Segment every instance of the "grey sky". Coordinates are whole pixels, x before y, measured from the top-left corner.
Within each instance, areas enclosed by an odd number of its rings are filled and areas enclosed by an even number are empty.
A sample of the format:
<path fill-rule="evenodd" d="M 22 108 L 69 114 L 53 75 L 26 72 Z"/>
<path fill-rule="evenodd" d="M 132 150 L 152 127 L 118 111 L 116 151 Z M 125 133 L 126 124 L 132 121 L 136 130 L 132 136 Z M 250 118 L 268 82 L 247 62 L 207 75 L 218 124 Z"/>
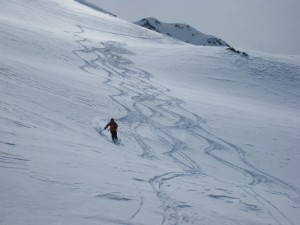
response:
<path fill-rule="evenodd" d="M 96 4 L 100 7 L 115 14 L 120 18 L 133 22 L 141 19 L 145 17 L 154 17 L 164 22 L 172 22 L 185 23 L 190 25 L 202 32 L 216 36 L 222 39 L 234 47 L 247 50 L 256 50 L 274 53 L 285 54 L 295 54 L 300 55 L 300 0 L 150 0 L 86 0 L 89 2 Z"/>

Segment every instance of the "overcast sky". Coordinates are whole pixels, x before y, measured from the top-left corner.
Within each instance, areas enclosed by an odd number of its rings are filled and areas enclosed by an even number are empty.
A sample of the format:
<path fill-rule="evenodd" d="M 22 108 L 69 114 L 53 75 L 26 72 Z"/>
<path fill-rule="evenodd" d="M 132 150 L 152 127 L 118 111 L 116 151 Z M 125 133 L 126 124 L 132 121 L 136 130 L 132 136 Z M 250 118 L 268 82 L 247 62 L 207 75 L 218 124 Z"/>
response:
<path fill-rule="evenodd" d="M 100 7 L 115 14 L 120 18 L 133 22 L 146 17 L 154 17 L 163 22 L 174 23 L 185 23 L 190 25 L 204 33 L 213 35 L 222 39 L 234 47 L 243 50 L 256 50 L 274 53 L 285 54 L 295 54 L 300 55 L 300 0 L 87 0 L 88 2 L 96 4 Z"/>

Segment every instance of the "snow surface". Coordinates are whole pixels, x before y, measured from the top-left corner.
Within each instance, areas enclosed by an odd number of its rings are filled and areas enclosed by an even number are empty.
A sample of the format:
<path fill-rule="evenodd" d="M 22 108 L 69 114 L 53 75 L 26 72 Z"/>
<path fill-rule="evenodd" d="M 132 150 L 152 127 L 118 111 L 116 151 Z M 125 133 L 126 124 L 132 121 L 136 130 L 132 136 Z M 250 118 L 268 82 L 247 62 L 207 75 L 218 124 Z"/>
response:
<path fill-rule="evenodd" d="M 72 0 L 34 1 L 11 0 L 2 2 L 0 10 L 1 51 L 0 72 L 0 225 L 41 224 L 45 225 L 142 224 L 146 225 L 167 224 L 227 225 L 290 224 L 299 224 L 300 214 L 299 146 L 300 142 L 299 96 L 300 60 L 299 56 L 282 56 L 248 51 L 249 59 L 241 57 L 222 48 L 194 46 L 183 43 L 90 8 Z M 102 130 L 111 117 L 115 118 L 119 125 L 120 144 L 112 144 L 108 132 Z"/>
<path fill-rule="evenodd" d="M 109 14 L 110 15 L 115 17 L 117 16 L 112 13 L 105 10 L 104 10 L 96 5 L 90 2 L 91 1 L 83 0 L 74 0 L 89 7 L 98 11 Z"/>

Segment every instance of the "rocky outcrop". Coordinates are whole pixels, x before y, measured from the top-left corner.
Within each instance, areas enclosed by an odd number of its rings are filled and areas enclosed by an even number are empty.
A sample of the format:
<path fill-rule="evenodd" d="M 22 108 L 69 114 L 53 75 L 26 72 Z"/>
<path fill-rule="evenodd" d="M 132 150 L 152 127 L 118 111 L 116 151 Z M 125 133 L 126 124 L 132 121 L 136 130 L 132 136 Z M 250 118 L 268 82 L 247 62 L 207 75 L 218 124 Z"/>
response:
<path fill-rule="evenodd" d="M 154 18 L 145 18 L 141 20 L 134 23 L 148 29 L 164 34 L 174 38 L 185 42 L 188 43 L 196 45 L 213 46 L 224 46 L 231 47 L 226 42 L 219 38 L 209 35 L 202 33 L 189 25 L 177 23 L 164 23 Z"/>

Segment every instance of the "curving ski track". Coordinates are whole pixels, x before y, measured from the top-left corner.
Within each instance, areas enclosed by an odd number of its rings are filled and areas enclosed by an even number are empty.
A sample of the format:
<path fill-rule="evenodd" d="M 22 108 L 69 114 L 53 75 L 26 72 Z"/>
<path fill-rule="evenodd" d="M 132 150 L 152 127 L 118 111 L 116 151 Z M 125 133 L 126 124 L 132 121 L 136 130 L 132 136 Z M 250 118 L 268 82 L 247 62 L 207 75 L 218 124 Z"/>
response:
<path fill-rule="evenodd" d="M 183 171 L 173 171 L 155 175 L 148 181 L 157 197 L 160 201 L 163 212 L 162 224 L 182 224 L 188 215 L 183 218 L 181 211 L 183 207 L 181 202 L 170 195 L 165 184 L 170 181 L 185 177 L 195 177 L 199 179 L 207 175 L 204 168 L 191 156 L 196 154 L 210 157 L 210 159 L 241 174 L 247 182 L 240 184 L 234 183 L 224 180 L 216 179 L 220 188 L 225 185 L 239 189 L 239 194 L 251 198 L 251 203 L 243 203 L 240 199 L 240 204 L 244 204 L 253 211 L 261 209 L 265 215 L 270 217 L 272 224 L 293 224 L 281 209 L 265 197 L 261 193 L 275 194 L 294 205 L 300 206 L 300 190 L 285 182 L 257 168 L 247 161 L 247 156 L 245 151 L 237 146 L 222 139 L 204 129 L 201 125 L 205 122 L 203 118 L 185 109 L 183 101 L 168 95 L 168 89 L 151 81 L 152 74 L 137 67 L 125 56 L 135 54 L 126 48 L 126 44 L 112 41 L 95 43 L 83 37 L 85 32 L 93 29 L 79 26 L 79 31 L 72 33 L 78 38 L 77 42 L 80 48 L 72 52 L 83 60 L 83 64 L 79 69 L 99 77 L 99 71 L 105 71 L 108 75 L 102 76 L 107 86 L 114 90 L 116 94 L 108 96 L 114 103 L 126 110 L 127 115 L 117 119 L 131 131 L 130 135 L 134 138 L 140 147 L 141 152 L 140 156 L 152 160 L 157 160 L 163 155 L 167 156 L 181 167 Z M 160 142 L 161 149 L 154 149 L 145 141 L 145 137 L 138 131 L 148 128 Z M 191 146 L 174 135 L 177 131 L 188 137 L 196 138 L 201 144 L 206 143 L 206 148 Z M 224 195 L 207 194 L 210 198 L 220 199 L 225 198 L 238 199 L 242 196 L 229 197 L 224 189 Z M 238 158 L 239 162 L 237 165 L 236 160 L 230 161 L 230 157 L 225 159 L 218 155 L 219 152 L 233 154 Z M 129 220 L 135 218 L 141 210 L 146 199 L 141 194 L 139 207 Z"/>

